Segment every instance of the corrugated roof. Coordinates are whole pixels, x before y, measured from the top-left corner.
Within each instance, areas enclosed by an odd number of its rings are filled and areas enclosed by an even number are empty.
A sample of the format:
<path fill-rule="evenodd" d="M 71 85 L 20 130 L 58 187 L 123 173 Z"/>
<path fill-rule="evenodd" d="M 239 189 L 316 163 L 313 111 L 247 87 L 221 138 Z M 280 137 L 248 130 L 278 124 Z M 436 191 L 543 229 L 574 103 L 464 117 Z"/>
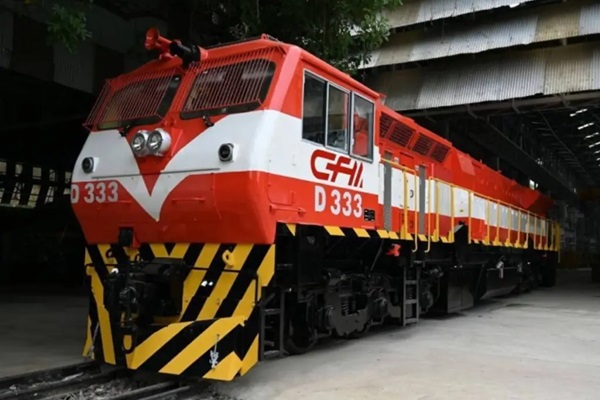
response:
<path fill-rule="evenodd" d="M 442 107 L 526 97 L 540 94 L 545 95 L 592 90 L 600 90 L 600 51 L 597 43 L 585 43 L 576 45 L 489 57 L 469 65 L 461 63 L 418 69 L 385 72 L 377 75 L 368 82 L 369 86 L 385 94 L 387 105 L 397 110 L 410 110 Z"/>
<path fill-rule="evenodd" d="M 414 1 L 406 0 L 404 4 L 396 9 L 384 13 L 392 28 L 396 28 L 408 26 L 415 24 L 463 15 L 475 12 L 490 10 L 502 7 L 532 2 L 537 0 L 412 0 Z"/>
<path fill-rule="evenodd" d="M 482 21 L 474 26 L 458 27 L 440 36 L 439 32 L 430 32 L 412 31 L 393 35 L 383 47 L 373 52 L 370 62 L 364 66 L 365 69 L 375 67 L 436 59 L 461 54 L 481 53 L 488 50 L 585 35 L 600 33 L 600 4 L 592 5 L 581 3 L 566 3 L 515 13 L 512 18 L 492 21 Z"/>
<path fill-rule="evenodd" d="M 581 10 L 580 25 L 579 29 L 580 29 L 581 34 L 590 34 L 596 32 L 600 23 L 600 3 L 585 6 Z"/>
<path fill-rule="evenodd" d="M 591 85 L 595 87 L 600 86 L 600 68 L 594 68 L 596 69 L 592 69 L 591 76 Z M 592 65 L 596 66 L 600 66 L 600 48 L 595 48 L 592 61 Z"/>

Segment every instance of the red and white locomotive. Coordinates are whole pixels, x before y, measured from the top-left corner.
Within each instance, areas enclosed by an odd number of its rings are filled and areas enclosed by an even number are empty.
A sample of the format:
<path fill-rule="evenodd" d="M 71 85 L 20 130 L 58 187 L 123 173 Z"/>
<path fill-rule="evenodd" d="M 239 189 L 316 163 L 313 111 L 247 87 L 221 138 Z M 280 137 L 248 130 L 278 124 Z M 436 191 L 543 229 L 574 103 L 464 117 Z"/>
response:
<path fill-rule="evenodd" d="M 538 192 L 517 184 L 456 149 L 452 144 L 385 106 L 380 95 L 301 48 L 266 37 L 206 49 L 165 39 L 152 28 L 146 36 L 146 49 L 157 49 L 160 56 L 137 69 L 108 81 L 85 124 L 91 132 L 74 167 L 71 202 L 87 240 L 86 269 L 91 288 L 87 338 L 84 353 L 106 363 L 167 374 L 228 381 L 246 372 L 267 355 L 305 352 L 324 336 L 354 337 L 381 323 L 415 323 L 424 312 L 452 312 L 470 307 L 479 299 L 553 283 L 554 263 L 560 242 L 558 225 L 545 218 L 553 201 Z"/>

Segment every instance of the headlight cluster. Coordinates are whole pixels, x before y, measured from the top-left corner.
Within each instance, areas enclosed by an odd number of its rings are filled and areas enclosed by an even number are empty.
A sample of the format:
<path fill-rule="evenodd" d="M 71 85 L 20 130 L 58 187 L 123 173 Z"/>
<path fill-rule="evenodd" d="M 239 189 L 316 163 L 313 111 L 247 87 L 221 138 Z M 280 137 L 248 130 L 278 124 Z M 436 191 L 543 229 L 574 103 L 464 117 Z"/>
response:
<path fill-rule="evenodd" d="M 144 130 L 138 131 L 133 137 L 131 141 L 131 148 L 136 156 L 142 156 L 149 155 L 162 156 L 170 149 L 171 143 L 171 137 L 165 130 L 158 128 L 151 132 Z"/>

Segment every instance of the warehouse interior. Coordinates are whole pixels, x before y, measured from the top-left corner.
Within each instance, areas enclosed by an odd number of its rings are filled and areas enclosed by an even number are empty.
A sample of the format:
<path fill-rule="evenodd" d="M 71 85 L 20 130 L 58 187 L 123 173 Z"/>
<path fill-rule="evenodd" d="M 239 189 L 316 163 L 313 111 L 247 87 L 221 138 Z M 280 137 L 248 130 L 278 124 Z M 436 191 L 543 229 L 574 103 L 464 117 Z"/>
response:
<path fill-rule="evenodd" d="M 598 208 L 597 186 L 600 179 L 600 133 L 600 53 L 598 49 L 600 38 L 600 3 L 584 0 L 566 1 L 487 1 L 463 3 L 426 1 L 407 1 L 402 7 L 388 15 L 392 27 L 389 39 L 380 49 L 374 51 L 369 62 L 361 67 L 361 77 L 370 86 L 386 95 L 386 105 L 450 139 L 456 145 L 523 185 L 530 185 L 558 199 L 555 215 L 562 222 L 562 265 L 570 268 L 591 267 L 599 252 L 600 227 L 597 222 Z"/>
<path fill-rule="evenodd" d="M 570 294 L 583 286 L 590 305 L 597 305 L 592 298 L 599 277 L 594 268 L 600 255 L 600 24 L 600 4 L 591 0 L 554 1 L 532 0 L 443 2 L 432 0 L 406 0 L 401 8 L 389 15 L 392 27 L 389 41 L 373 53 L 370 62 L 361 68 L 360 79 L 386 96 L 385 104 L 452 141 L 454 145 L 524 185 L 530 185 L 559 200 L 553 214 L 562 223 L 561 269 L 579 270 L 575 285 L 568 276 L 568 290 L 560 292 L 560 299 L 568 303 Z M 177 12 L 165 13 L 165 1 L 97 2 L 89 22 L 93 36 L 72 54 L 59 44 L 47 44 L 44 12 L 20 2 L 0 3 L 0 154 L 0 317 L 0 354 L 9 354 L 0 365 L 0 376 L 80 360 L 83 346 L 87 307 L 83 265 L 84 239 L 71 209 L 69 187 L 72 168 L 88 133 L 82 125 L 105 79 L 129 70 L 147 60 L 142 44 L 144 31 L 152 25 L 174 35 L 183 27 L 172 23 Z"/>

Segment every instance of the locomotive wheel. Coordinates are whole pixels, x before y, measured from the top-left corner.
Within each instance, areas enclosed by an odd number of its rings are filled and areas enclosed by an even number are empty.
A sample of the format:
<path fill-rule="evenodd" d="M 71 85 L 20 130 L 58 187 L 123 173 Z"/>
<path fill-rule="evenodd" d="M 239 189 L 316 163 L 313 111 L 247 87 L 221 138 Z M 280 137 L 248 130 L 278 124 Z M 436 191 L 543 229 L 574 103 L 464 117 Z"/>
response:
<path fill-rule="evenodd" d="M 288 353 L 292 355 L 298 355 L 306 353 L 314 347 L 317 341 L 317 336 L 315 331 L 310 327 L 306 321 L 294 321 L 291 331 L 291 334 L 286 337 L 285 342 L 285 348 Z"/>

